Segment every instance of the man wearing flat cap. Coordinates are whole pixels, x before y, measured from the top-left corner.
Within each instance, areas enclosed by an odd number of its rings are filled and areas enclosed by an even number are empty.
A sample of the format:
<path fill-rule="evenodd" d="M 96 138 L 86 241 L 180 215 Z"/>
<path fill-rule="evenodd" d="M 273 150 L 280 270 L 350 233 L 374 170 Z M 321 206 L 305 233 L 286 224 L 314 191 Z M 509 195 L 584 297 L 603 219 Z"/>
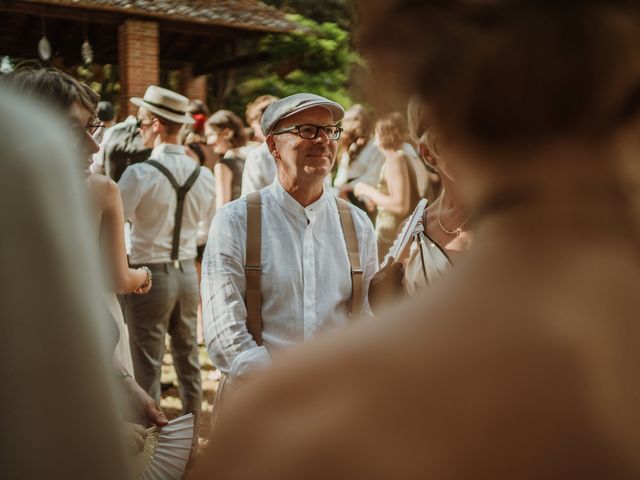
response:
<path fill-rule="evenodd" d="M 178 144 L 178 134 L 183 124 L 194 123 L 186 111 L 189 103 L 187 98 L 169 90 L 150 85 L 143 98 L 131 98 L 132 103 L 139 107 L 137 115 L 141 137 L 145 146 L 153 149 L 149 161 L 128 166 L 118 183 L 121 191 L 125 216 L 132 224 L 130 261 L 132 265 L 149 267 L 153 276 L 153 289 L 145 296 L 132 295 L 127 297 L 125 315 L 128 324 L 136 381 L 159 402 L 161 369 L 164 351 L 165 334 L 170 334 L 174 365 L 179 381 L 179 390 L 184 413 L 199 413 L 201 398 L 201 382 L 197 343 L 198 280 L 195 263 L 197 245 L 204 243 L 215 209 L 215 186 L 212 171 L 200 167 L 196 161 L 185 153 L 184 147 Z"/>
<path fill-rule="evenodd" d="M 322 183 L 334 165 L 341 128 L 337 125 L 345 113 L 338 103 L 316 95 L 301 93 L 274 102 L 265 110 L 261 123 L 269 149 L 276 162 L 277 174 L 271 185 L 228 204 L 218 211 L 212 224 L 204 256 L 201 292 L 205 335 L 209 354 L 214 364 L 223 374 L 223 384 L 245 377 L 290 345 L 308 340 L 325 330 L 345 326 L 361 313 L 370 313 L 367 295 L 369 281 L 377 269 L 375 237 L 372 225 L 365 213 L 325 191 Z M 225 395 L 219 394 L 216 401 L 218 407 Z"/>

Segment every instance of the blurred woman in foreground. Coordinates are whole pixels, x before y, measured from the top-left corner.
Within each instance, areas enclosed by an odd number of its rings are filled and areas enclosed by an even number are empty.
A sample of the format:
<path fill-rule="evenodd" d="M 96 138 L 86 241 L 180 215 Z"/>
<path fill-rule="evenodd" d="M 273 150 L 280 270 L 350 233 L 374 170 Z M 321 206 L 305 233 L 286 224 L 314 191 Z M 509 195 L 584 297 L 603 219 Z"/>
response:
<path fill-rule="evenodd" d="M 640 234 L 634 213 L 626 165 L 640 157 L 640 7 L 636 2 L 587 0 L 559 2 L 523 1 L 396 2 L 367 3 L 363 13 L 367 34 L 363 42 L 390 73 L 420 93 L 459 172 L 459 190 L 474 213 L 474 245 L 455 269 L 419 296 L 370 322 L 363 322 L 341 336 L 325 337 L 275 364 L 237 394 L 236 401 L 210 442 L 208 478 L 317 479 L 414 479 L 640 479 L 640 348 Z"/>

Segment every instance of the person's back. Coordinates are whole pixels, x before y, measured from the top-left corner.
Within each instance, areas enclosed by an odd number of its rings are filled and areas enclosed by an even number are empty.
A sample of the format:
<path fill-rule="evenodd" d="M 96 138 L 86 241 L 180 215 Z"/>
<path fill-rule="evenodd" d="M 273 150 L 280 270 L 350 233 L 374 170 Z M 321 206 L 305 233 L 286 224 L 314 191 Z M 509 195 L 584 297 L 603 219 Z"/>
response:
<path fill-rule="evenodd" d="M 214 459 L 225 458 L 224 478 L 244 478 L 261 471 L 261 478 L 371 478 L 589 478 L 636 479 L 639 466 L 629 464 L 640 446 L 636 427 L 640 414 L 633 392 L 640 390 L 637 319 L 640 315 L 638 248 L 624 228 L 624 218 L 599 209 L 605 200 L 596 198 L 575 205 L 585 207 L 580 220 L 591 226 L 588 237 L 574 227 L 577 211 L 545 219 L 536 211 L 497 212 L 483 219 L 473 248 L 455 270 L 410 303 L 387 312 L 380 321 L 321 342 L 294 355 L 260 378 L 238 398 L 237 412 L 213 440 Z"/>
<path fill-rule="evenodd" d="M 159 403 L 160 397 L 160 378 L 166 333 L 171 337 L 173 360 L 179 382 L 183 413 L 199 414 L 201 399 L 201 382 L 197 342 L 198 277 L 196 266 L 197 245 L 203 245 L 215 210 L 215 186 L 212 172 L 186 153 L 184 146 L 178 144 L 180 132 L 184 124 L 193 124 L 193 119 L 187 114 L 188 98 L 158 86 L 149 86 L 143 98 L 135 97 L 130 100 L 138 107 L 138 123 L 143 145 L 153 149 L 149 161 L 129 166 L 118 183 L 122 195 L 125 219 L 132 222 L 130 262 L 131 266 L 148 268 L 152 273 L 153 289 L 145 296 L 127 296 L 124 316 L 129 328 L 136 381 Z"/>
<path fill-rule="evenodd" d="M 147 262 L 152 255 L 155 261 L 169 261 L 172 247 L 172 235 L 175 224 L 173 214 L 178 203 L 169 180 L 154 167 L 146 162 L 130 167 L 119 184 L 126 187 L 133 183 L 146 185 L 145 193 L 140 198 L 134 211 L 125 211 L 132 222 L 131 239 L 131 262 L 137 264 Z M 212 211 L 213 189 L 209 182 L 196 180 L 185 200 L 180 236 L 180 258 L 193 258 L 197 241 L 206 234 L 205 229 L 199 230 L 199 224 L 207 211 Z M 178 184 L 183 185 L 196 168 L 200 168 L 196 160 L 184 153 L 184 147 L 173 145 L 161 145 L 152 151 L 151 159 L 157 160 L 173 174 Z M 211 176 L 210 170 L 202 170 L 201 175 Z"/>

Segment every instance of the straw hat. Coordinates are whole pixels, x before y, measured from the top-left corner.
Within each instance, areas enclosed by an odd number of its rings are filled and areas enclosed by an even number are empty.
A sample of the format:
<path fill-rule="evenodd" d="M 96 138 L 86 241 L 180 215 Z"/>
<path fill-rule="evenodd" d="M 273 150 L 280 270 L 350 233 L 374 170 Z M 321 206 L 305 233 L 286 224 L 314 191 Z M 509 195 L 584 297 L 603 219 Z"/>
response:
<path fill-rule="evenodd" d="M 155 115 L 172 122 L 183 124 L 191 124 L 195 123 L 194 119 L 186 113 L 189 103 L 188 98 L 173 91 L 156 86 L 149 86 L 146 91 L 143 98 L 133 96 L 130 100 L 134 105 L 145 108 Z"/>

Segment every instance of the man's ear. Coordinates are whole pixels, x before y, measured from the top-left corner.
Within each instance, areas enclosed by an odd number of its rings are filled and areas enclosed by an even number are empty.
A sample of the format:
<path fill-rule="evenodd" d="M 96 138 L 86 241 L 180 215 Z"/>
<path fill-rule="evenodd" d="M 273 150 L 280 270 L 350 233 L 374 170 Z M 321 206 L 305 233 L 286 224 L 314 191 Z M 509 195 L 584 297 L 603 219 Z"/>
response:
<path fill-rule="evenodd" d="M 266 137 L 266 141 L 268 148 L 274 159 L 279 160 L 280 158 L 279 153 L 276 145 L 275 138 L 273 135 L 269 135 Z"/>
<path fill-rule="evenodd" d="M 153 133 L 158 134 L 164 129 L 164 127 L 160 120 L 156 117 L 153 117 L 151 125 L 152 131 Z"/>

